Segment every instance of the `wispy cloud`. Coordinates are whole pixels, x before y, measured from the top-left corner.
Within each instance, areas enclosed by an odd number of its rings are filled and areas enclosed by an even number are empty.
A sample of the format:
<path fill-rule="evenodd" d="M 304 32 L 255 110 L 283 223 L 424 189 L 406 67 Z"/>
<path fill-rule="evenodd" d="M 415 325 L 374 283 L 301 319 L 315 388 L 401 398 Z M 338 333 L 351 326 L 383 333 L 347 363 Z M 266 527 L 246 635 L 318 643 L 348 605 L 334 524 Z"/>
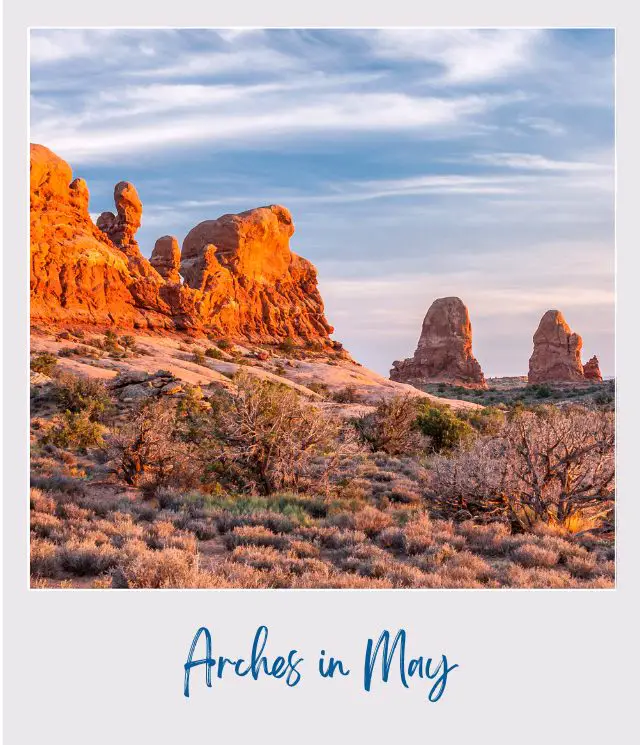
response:
<path fill-rule="evenodd" d="M 280 96 L 264 99 L 258 92 L 253 99 L 243 90 L 232 87 L 212 89 L 182 86 L 168 89 L 169 95 L 179 99 L 170 116 L 155 119 L 151 127 L 147 117 L 167 105 L 158 98 L 166 88 L 151 91 L 145 96 L 137 95 L 128 116 L 123 111 L 109 112 L 109 95 L 94 99 L 96 108 L 77 118 L 43 117 L 32 124 L 32 137 L 49 145 L 77 163 L 105 161 L 115 156 L 173 146 L 236 141 L 245 146 L 252 141 L 271 141 L 290 135 L 319 132 L 333 136 L 348 135 L 359 132 L 414 132 L 420 135 L 437 128 L 454 128 L 501 103 L 500 97 L 482 96 L 466 96 L 458 98 L 415 97 L 400 93 L 364 93 L 355 97 L 350 93 L 329 93 L 304 100 L 282 100 Z M 225 107 L 226 102 L 250 99 L 250 105 L 239 108 Z M 105 108 L 104 118 L 99 112 Z"/>
<path fill-rule="evenodd" d="M 387 29 L 363 34 L 370 41 L 373 52 L 383 58 L 415 60 L 436 65 L 439 69 L 431 82 L 440 85 L 464 85 L 494 81 L 533 65 L 535 58 L 534 52 L 546 37 L 544 31 L 528 30 L 446 30 L 436 29 L 402 30 Z"/>

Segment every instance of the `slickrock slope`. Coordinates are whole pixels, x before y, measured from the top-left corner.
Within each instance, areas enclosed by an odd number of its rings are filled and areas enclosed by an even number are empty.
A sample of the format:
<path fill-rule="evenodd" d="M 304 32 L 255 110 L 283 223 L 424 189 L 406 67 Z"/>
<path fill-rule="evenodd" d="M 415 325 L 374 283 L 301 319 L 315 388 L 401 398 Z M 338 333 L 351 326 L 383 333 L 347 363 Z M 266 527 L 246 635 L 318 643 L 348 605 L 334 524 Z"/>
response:
<path fill-rule="evenodd" d="M 543 316 L 533 338 L 534 348 L 529 363 L 528 383 L 533 384 L 547 382 L 578 382 L 584 380 L 584 373 L 580 355 L 582 347 L 582 338 L 577 334 L 572 332 L 560 311 L 556 310 L 549 310 Z"/>
<path fill-rule="evenodd" d="M 599 359 L 595 355 L 585 363 L 583 367 L 584 374 L 584 378 L 587 380 L 602 382 L 603 378 L 599 366 Z"/>
<path fill-rule="evenodd" d="M 34 354 L 49 353 L 58 356 L 57 366 L 62 371 L 96 379 L 111 380 L 119 374 L 156 374 L 158 370 L 166 371 L 183 383 L 205 387 L 212 384 L 233 389 L 234 385 L 230 378 L 240 370 L 263 379 L 268 379 L 294 389 L 310 400 L 321 402 L 323 407 L 345 416 L 353 416 L 372 411 L 371 406 L 384 399 L 399 395 L 409 395 L 450 405 L 454 410 L 481 408 L 477 403 L 435 397 L 408 385 L 394 382 L 349 360 L 320 352 L 313 353 L 308 359 L 289 359 L 278 355 L 277 351 L 263 359 L 260 347 L 238 345 L 235 349 L 238 355 L 234 356 L 220 350 L 220 359 L 202 356 L 211 343 L 207 339 L 193 340 L 187 346 L 178 334 L 133 334 L 138 354 L 117 359 L 104 354 L 86 356 L 85 351 L 96 348 L 91 346 L 91 338 L 99 340 L 100 336 L 85 332 L 83 339 L 65 338 L 48 331 L 37 331 L 31 335 L 31 349 Z M 353 404 L 332 403 L 332 395 L 348 390 L 354 394 L 359 403 Z M 75 351 L 71 354 L 58 357 L 62 348 Z M 199 362 L 195 361 L 194 352 L 199 352 Z"/>
<path fill-rule="evenodd" d="M 438 298 L 430 307 L 424 319 L 421 333 L 416 350 L 412 358 L 394 362 L 390 375 L 391 380 L 410 384 L 441 383 L 460 385 L 472 388 L 486 388 L 486 382 L 480 366 L 472 351 L 472 332 L 468 309 L 458 297 Z"/>
<path fill-rule="evenodd" d="M 83 179 L 73 180 L 70 166 L 44 146 L 31 145 L 31 318 L 39 322 L 114 325 L 124 328 L 186 330 L 208 332 L 235 339 L 259 342 L 280 342 L 290 337 L 297 342 L 340 348 L 328 338 L 333 329 L 326 320 L 313 264 L 291 252 L 288 242 L 295 229 L 289 212 L 282 206 L 265 207 L 204 222 L 194 228 L 185 239 L 182 257 L 176 239 L 167 235 L 157 241 L 150 262 L 141 254 L 135 235 L 142 222 L 142 204 L 134 186 L 123 180 L 114 189 L 115 212 L 103 212 L 94 226 L 88 211 L 89 191 Z"/>

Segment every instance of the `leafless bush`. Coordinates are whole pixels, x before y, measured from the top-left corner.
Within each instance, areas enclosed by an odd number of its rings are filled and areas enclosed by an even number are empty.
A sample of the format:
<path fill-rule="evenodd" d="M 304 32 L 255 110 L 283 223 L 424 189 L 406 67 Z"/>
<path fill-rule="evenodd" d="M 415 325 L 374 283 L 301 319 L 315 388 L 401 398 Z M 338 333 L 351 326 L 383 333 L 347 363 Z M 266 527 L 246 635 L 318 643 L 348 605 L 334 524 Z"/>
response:
<path fill-rule="evenodd" d="M 409 455 L 424 451 L 428 444 L 428 439 L 416 428 L 415 423 L 418 410 L 416 397 L 405 395 L 391 398 L 381 401 L 373 412 L 354 420 L 354 425 L 362 441 L 374 452 L 382 451 L 391 455 Z"/>
<path fill-rule="evenodd" d="M 304 402 L 293 390 L 241 372 L 234 380 L 238 389 L 236 395 L 221 394 L 214 411 L 214 423 L 217 430 L 217 456 L 235 480 L 251 490 L 268 495 L 282 488 L 298 488 L 309 474 L 313 459 L 320 455 L 326 456 L 323 466 L 325 488 L 329 477 L 341 458 L 354 451 L 354 438 L 340 420 L 323 415 L 316 407 Z"/>
<path fill-rule="evenodd" d="M 108 439 L 107 451 L 115 471 L 131 486 L 141 486 L 149 484 L 164 485 L 197 481 L 193 469 L 193 450 L 188 444 L 176 439 L 176 416 L 173 407 L 164 399 L 143 404 L 127 422 L 113 430 Z"/>
<path fill-rule="evenodd" d="M 434 500 L 452 514 L 461 511 L 473 514 L 504 515 L 525 530 L 531 530 L 539 522 L 570 526 L 577 516 L 589 517 L 591 525 L 611 511 L 614 485 L 614 421 L 612 412 L 592 411 L 578 406 L 562 409 L 546 407 L 537 412 L 519 412 L 506 422 L 499 436 L 479 439 L 467 450 L 448 458 L 442 456 L 435 459 L 431 484 Z"/>

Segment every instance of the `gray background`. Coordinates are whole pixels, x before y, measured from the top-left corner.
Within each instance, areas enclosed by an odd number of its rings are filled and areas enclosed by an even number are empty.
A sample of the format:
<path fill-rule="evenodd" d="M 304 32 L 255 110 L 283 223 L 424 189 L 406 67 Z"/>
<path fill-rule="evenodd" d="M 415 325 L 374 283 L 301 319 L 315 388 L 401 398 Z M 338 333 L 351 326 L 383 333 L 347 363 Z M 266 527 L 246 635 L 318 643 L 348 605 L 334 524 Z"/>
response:
<path fill-rule="evenodd" d="M 640 66 L 631 10 L 622 12 L 622 3 L 540 2 L 528 7 L 505 2 L 449 3 L 417 10 L 417 4 L 398 0 L 378 10 L 326 0 L 311 9 L 299 2 L 235 3 L 221 7 L 183 0 L 168 9 L 149 1 L 99 3 L 30 0 L 5 7 L 4 54 L 5 109 L 4 230 L 4 706 L 6 743 L 165 743 L 199 741 L 314 743 L 425 741 L 515 743 L 634 742 L 638 728 L 631 719 L 638 659 L 637 620 L 638 498 L 633 480 L 638 409 L 634 372 L 637 368 L 637 229 L 638 117 L 636 73 Z M 28 147 L 27 26 L 92 26 L 105 24 L 152 26 L 617 26 L 618 108 L 617 288 L 618 451 L 618 579 L 615 591 L 28 591 Z M 182 697 L 183 664 L 195 630 L 203 624 L 212 629 L 215 653 L 246 657 L 258 625 L 270 626 L 267 654 L 276 655 L 297 647 L 305 659 L 302 683 L 290 690 L 279 680 L 226 679 L 206 690 L 201 669 L 193 672 L 191 699 Z M 441 656 L 458 663 L 439 704 L 427 703 L 428 683 L 418 680 L 406 691 L 395 675 L 386 686 L 375 680 L 371 694 L 362 690 L 362 668 L 366 638 L 403 626 L 409 632 L 409 655 Z M 320 648 L 343 658 L 353 671 L 347 679 L 322 680 L 314 670 Z"/>

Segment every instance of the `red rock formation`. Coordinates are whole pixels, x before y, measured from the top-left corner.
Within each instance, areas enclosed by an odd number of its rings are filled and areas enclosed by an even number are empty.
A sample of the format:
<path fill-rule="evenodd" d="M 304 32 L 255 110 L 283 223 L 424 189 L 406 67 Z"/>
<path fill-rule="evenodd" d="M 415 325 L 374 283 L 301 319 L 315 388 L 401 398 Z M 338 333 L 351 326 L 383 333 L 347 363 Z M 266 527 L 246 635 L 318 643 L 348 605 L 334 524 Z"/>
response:
<path fill-rule="evenodd" d="M 83 179 L 73 179 L 69 165 L 42 145 L 31 145 L 31 318 L 37 321 L 86 323 L 126 327 L 206 330 L 226 337 L 271 342 L 291 337 L 300 341 L 319 341 L 328 346 L 335 344 L 327 338 L 333 330 L 325 318 L 314 265 L 290 252 L 289 241 L 294 229 L 290 214 L 283 206 L 266 207 L 201 223 L 186 237 L 182 257 L 175 239 L 167 235 L 157 241 L 150 263 L 141 253 L 134 236 L 142 221 L 142 204 L 133 185 L 121 181 L 114 189 L 115 212 L 102 212 L 95 226 L 88 213 L 89 191 Z M 180 284 L 179 266 L 186 281 Z"/>
<path fill-rule="evenodd" d="M 32 144 L 30 181 L 31 203 L 31 318 L 40 320 L 106 324 L 147 325 L 145 318 L 136 305 L 130 288 L 134 282 L 125 254 L 118 250 L 91 221 L 88 210 L 89 192 L 83 179 L 72 180 L 71 167 L 47 148 Z"/>
<path fill-rule="evenodd" d="M 580 358 L 580 354 L 582 347 L 582 339 L 579 335 L 572 332 L 560 311 L 556 310 L 549 310 L 543 316 L 533 338 L 534 350 L 529 362 L 528 383 L 533 384 L 548 382 L 579 382 L 584 380 L 583 367 Z"/>
<path fill-rule="evenodd" d="M 600 370 L 598 357 L 594 355 L 594 356 L 585 363 L 583 367 L 584 376 L 585 380 L 588 380 L 602 382 L 603 378 Z"/>
<path fill-rule="evenodd" d="M 390 375 L 391 380 L 419 385 L 426 383 L 446 383 L 475 388 L 486 388 L 486 382 L 480 366 L 472 352 L 472 332 L 468 309 L 458 297 L 438 298 L 430 307 L 424 319 L 421 333 L 416 350 L 412 358 L 394 362 Z"/>
<path fill-rule="evenodd" d="M 229 335 L 244 335 L 251 339 L 275 341 L 288 337 L 310 340 L 326 338 L 333 330 L 324 317 L 323 301 L 318 291 L 316 270 L 311 263 L 291 252 L 288 242 L 295 229 L 289 211 L 284 207 L 272 205 L 203 222 L 192 229 L 183 242 L 181 269 L 185 284 L 197 291 L 196 302 L 201 316 L 207 324 Z"/>
<path fill-rule="evenodd" d="M 163 236 L 156 241 L 151 257 L 150 263 L 157 272 L 168 282 L 179 283 L 180 279 L 179 269 L 180 269 L 181 254 L 179 244 L 177 240 L 174 236 Z"/>

